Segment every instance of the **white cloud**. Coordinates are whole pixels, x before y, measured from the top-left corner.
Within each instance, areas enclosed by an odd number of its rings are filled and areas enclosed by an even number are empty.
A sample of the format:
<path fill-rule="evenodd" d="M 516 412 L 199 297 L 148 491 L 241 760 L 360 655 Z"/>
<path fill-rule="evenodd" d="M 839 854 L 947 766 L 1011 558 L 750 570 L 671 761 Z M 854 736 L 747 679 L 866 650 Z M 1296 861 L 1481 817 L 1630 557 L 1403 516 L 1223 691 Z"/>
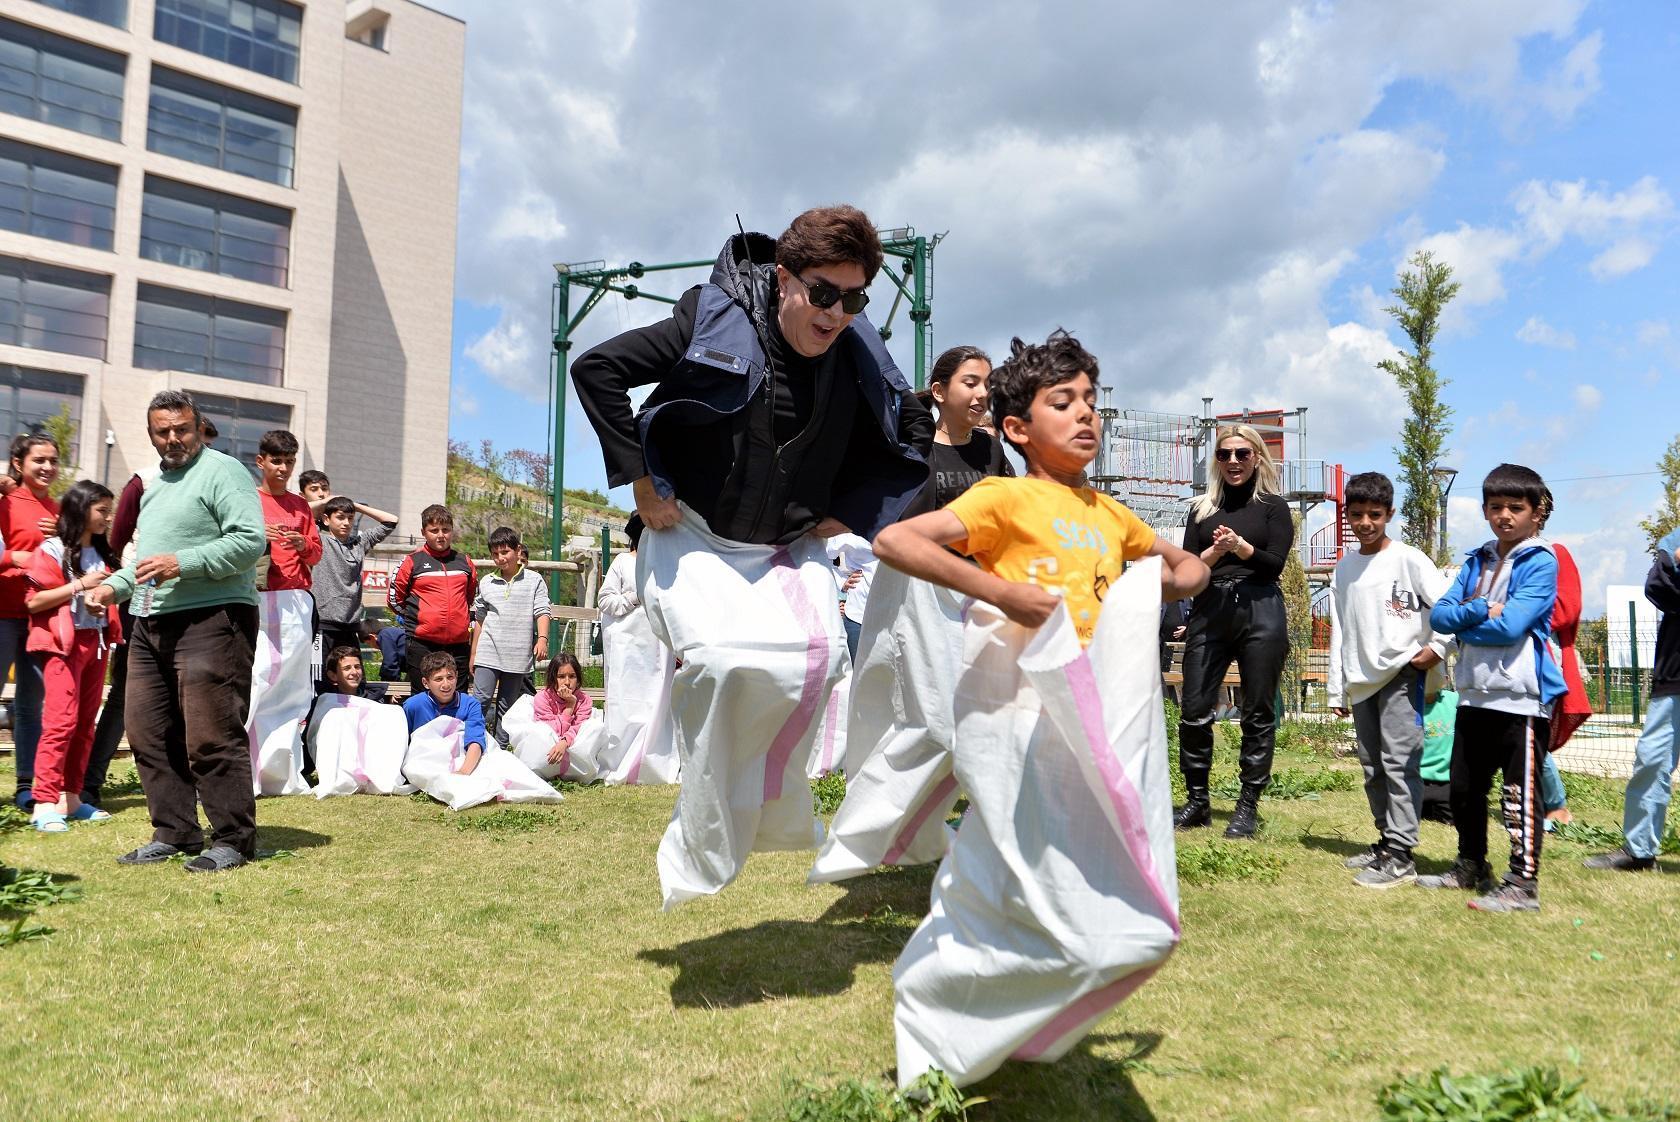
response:
<path fill-rule="evenodd" d="M 1649 174 L 1625 190 L 1614 193 L 1593 190 L 1583 181 L 1526 182 L 1515 194 L 1513 204 L 1534 243 L 1543 248 L 1555 248 L 1565 237 L 1574 236 L 1594 246 L 1667 221 L 1673 214 L 1672 199 Z"/>
<path fill-rule="evenodd" d="M 1577 407 L 1584 411 L 1595 411 L 1603 404 L 1603 392 L 1597 387 L 1589 383 L 1580 383 L 1575 386 L 1572 392 L 1572 398 Z"/>
<path fill-rule="evenodd" d="M 1575 336 L 1570 332 L 1557 329 L 1538 316 L 1532 316 L 1516 331 L 1516 337 L 1519 341 L 1530 344 L 1558 349 L 1573 350 L 1577 345 Z"/>
<path fill-rule="evenodd" d="M 1589 262 L 1589 270 L 1594 278 L 1601 281 L 1618 277 L 1639 270 L 1649 264 L 1656 252 L 1656 247 L 1651 240 L 1641 237 L 1631 237 L 1616 242 Z"/>
<path fill-rule="evenodd" d="M 1455 231 L 1430 234 L 1409 247 L 1404 255 L 1402 265 L 1417 251 L 1429 252 L 1438 260 L 1453 267 L 1453 279 L 1461 286 L 1458 295 L 1448 307 L 1448 314 L 1459 313 L 1465 308 L 1486 305 L 1503 299 L 1506 293 L 1503 276 L 1505 266 L 1520 258 L 1524 249 L 1523 239 L 1508 230 L 1471 226 L 1461 223 Z"/>
<path fill-rule="evenodd" d="M 453 388 L 452 397 L 452 409 L 466 416 L 477 416 L 480 411 L 480 404 L 477 397 L 463 387 L 457 385 Z"/>
<path fill-rule="evenodd" d="M 1670 337 L 1671 331 L 1668 322 L 1646 320 L 1637 324 L 1636 331 L 1636 337 L 1639 344 L 1643 346 L 1657 346 L 1667 342 Z"/>
<path fill-rule="evenodd" d="M 547 390 L 547 367 L 544 356 L 539 352 L 537 338 L 528 330 L 524 321 L 510 318 L 505 309 L 496 324 L 464 348 L 464 355 L 479 366 L 490 378 L 509 389 L 522 393 L 533 400 L 542 400 Z"/>

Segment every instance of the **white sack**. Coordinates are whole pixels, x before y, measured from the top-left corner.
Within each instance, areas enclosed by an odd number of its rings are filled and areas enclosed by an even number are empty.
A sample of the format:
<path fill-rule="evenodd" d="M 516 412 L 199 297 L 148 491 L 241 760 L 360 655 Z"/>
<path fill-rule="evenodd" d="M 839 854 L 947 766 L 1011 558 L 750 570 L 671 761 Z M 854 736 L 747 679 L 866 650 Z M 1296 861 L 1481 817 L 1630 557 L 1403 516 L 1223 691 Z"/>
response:
<path fill-rule="evenodd" d="M 840 678 L 828 695 L 819 720 L 817 732 L 813 738 L 807 769 L 808 779 L 816 779 L 843 769 L 843 760 L 846 744 L 852 676 L 849 657 Z"/>
<path fill-rule="evenodd" d="M 720 890 L 739 874 L 750 851 L 814 847 L 821 838 L 804 772 L 819 713 L 848 657 L 829 565 L 822 542 L 807 535 L 784 547 L 746 545 L 717 538 L 691 510 L 684 509 L 682 522 L 670 529 L 645 531 L 638 554 L 638 582 L 653 631 L 682 663 L 671 684 L 672 730 L 682 772 L 675 813 L 659 847 L 658 862 L 665 907 Z"/>
<path fill-rule="evenodd" d="M 472 775 L 453 774 L 464 754 L 464 721 L 442 715 L 413 731 L 404 763 L 404 773 L 409 782 L 455 811 L 492 801 L 519 802 L 561 802 L 562 796 L 513 754 L 489 743 Z"/>
<path fill-rule="evenodd" d="M 838 881 L 883 865 L 920 865 L 942 859 L 952 833 L 944 823 L 958 796 L 951 753 L 954 728 L 952 702 L 962 662 L 963 622 L 967 597 L 882 565 L 873 583 L 852 675 L 844 764 L 848 787 L 809 878 L 811 883 Z"/>
<path fill-rule="evenodd" d="M 409 740 L 406 717 L 401 707 L 350 695 L 326 692 L 317 701 L 307 734 L 319 781 L 313 792 L 317 798 L 361 793 L 387 795 L 411 794 L 414 788 L 404 780 L 402 768 Z"/>
<path fill-rule="evenodd" d="M 615 558 L 601 593 L 605 691 L 609 700 L 604 713 L 604 738 L 595 762 L 607 784 L 669 782 L 671 777 L 655 777 L 651 771 L 644 777 L 644 763 L 654 725 L 660 715 L 674 665 L 670 651 L 654 635 L 646 612 L 635 591 L 636 554 L 628 553 Z M 674 771 L 674 745 L 668 755 L 670 767 L 655 766 L 661 774 Z M 615 596 L 608 590 L 629 586 Z"/>
<path fill-rule="evenodd" d="M 1162 964 L 1179 939 L 1178 896 L 1156 634 L 1158 625 L 1160 562 L 1151 558 L 1131 567 L 1108 591 L 1092 645 L 1083 653 L 1065 606 L 1035 633 L 1008 622 L 987 605 L 975 604 L 965 635 L 964 664 L 956 699 L 955 771 L 971 805 L 935 880 L 930 910 L 894 966 L 898 1078 L 905 1087 L 932 1066 L 962 1085 L 981 1079 L 1010 1058 L 1048 1062 L 1060 1057 Z"/>
<path fill-rule="evenodd" d="M 251 754 L 253 791 L 257 796 L 303 794 L 310 790 L 302 775 L 302 723 L 314 699 L 315 676 L 312 671 L 314 639 L 312 595 L 306 590 L 259 591 L 259 626 L 254 657 L 246 732 Z"/>
<path fill-rule="evenodd" d="M 501 727 L 509 742 L 509 748 L 515 756 L 542 779 L 561 777 L 586 783 L 596 779 L 598 772 L 597 756 L 606 744 L 607 733 L 604 721 L 598 714 L 591 717 L 575 730 L 574 739 L 563 764 L 549 762 L 549 753 L 558 741 L 558 735 L 552 727 L 536 719 L 534 712 L 535 694 L 523 695 L 504 715 Z"/>
<path fill-rule="evenodd" d="M 675 729 L 671 711 L 671 691 L 676 671 L 675 660 L 661 644 L 665 659 L 650 716 L 637 732 L 612 768 L 602 765 L 602 779 L 608 785 L 653 785 L 672 784 L 680 781 L 680 764 L 675 739 Z M 609 694 L 605 710 L 610 715 L 617 703 L 615 695 Z"/>

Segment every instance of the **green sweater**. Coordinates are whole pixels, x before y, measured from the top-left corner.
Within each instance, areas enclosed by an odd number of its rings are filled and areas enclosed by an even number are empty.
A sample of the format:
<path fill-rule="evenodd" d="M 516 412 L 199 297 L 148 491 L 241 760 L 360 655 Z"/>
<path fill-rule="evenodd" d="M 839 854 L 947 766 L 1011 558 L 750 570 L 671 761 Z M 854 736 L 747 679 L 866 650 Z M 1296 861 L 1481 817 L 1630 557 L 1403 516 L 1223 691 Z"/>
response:
<path fill-rule="evenodd" d="M 213 449 L 204 449 L 182 468 L 163 471 L 147 485 L 141 499 L 136 532 L 136 559 L 173 552 L 180 564 L 180 576 L 157 587 L 153 603 L 152 615 L 230 603 L 257 605 L 255 567 L 263 557 L 267 543 L 259 498 L 251 472 L 239 461 Z M 129 600 L 135 589 L 134 567 L 128 565 L 108 578 L 117 601 Z"/>

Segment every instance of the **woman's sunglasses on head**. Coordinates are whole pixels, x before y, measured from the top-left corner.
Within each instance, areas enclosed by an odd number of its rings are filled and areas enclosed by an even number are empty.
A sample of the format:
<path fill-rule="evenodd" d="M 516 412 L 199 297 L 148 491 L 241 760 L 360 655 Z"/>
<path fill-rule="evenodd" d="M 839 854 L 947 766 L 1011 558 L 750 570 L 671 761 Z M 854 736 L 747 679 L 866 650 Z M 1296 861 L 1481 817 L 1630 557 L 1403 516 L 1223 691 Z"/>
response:
<path fill-rule="evenodd" d="M 824 281 L 808 282 L 802 276 L 797 278 L 807 289 L 809 302 L 818 309 L 826 309 L 839 302 L 844 312 L 849 315 L 855 315 L 861 312 L 869 302 L 869 293 L 864 289 L 843 290 L 832 284 Z"/>
<path fill-rule="evenodd" d="M 1243 448 L 1220 448 L 1215 451 L 1215 457 L 1220 462 L 1228 462 L 1234 460 L 1240 463 L 1248 461 L 1253 455 L 1253 449 L 1245 447 Z"/>

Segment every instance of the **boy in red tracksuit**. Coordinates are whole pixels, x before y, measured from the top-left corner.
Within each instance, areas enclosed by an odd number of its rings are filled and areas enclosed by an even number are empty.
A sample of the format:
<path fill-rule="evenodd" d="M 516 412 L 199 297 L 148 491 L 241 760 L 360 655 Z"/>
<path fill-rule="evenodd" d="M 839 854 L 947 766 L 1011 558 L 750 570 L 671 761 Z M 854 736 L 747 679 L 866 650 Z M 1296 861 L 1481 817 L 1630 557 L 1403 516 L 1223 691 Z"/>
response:
<path fill-rule="evenodd" d="M 471 607 L 478 585 L 472 559 L 453 548 L 453 518 L 448 508 L 435 503 L 422 510 L 421 519 L 425 547 L 406 556 L 390 581 L 387 604 L 408 632 L 405 668 L 415 694 L 425 689 L 419 668 L 426 655 L 439 650 L 455 658 L 458 681 L 469 681 Z"/>
<path fill-rule="evenodd" d="M 299 590 L 310 591 L 312 587 L 312 568 L 322 558 L 323 546 L 310 504 L 304 497 L 287 489 L 297 462 L 299 446 L 296 436 L 288 431 L 276 429 L 263 434 L 255 463 L 261 475 L 259 493 L 269 550 L 269 562 L 265 587 L 267 591 Z"/>

